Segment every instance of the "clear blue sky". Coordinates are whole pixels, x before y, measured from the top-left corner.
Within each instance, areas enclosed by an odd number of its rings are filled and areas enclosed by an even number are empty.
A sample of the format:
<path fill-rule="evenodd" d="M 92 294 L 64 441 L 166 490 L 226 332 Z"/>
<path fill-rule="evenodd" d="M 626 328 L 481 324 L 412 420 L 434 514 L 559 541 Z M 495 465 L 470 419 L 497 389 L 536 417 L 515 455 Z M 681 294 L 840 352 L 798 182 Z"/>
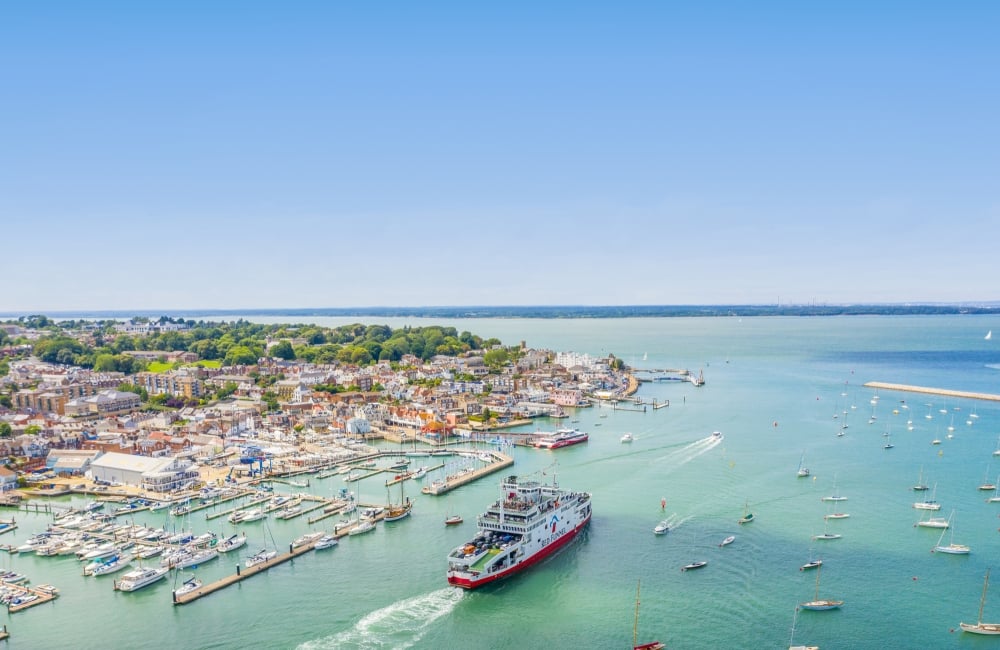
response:
<path fill-rule="evenodd" d="M 1000 224 L 1000 3 L 840 2 L 567 2 L 563 3 L 319 2 L 13 2 L 0 4 L 0 311 L 454 305 L 771 303 L 999 300 L 997 260 Z"/>

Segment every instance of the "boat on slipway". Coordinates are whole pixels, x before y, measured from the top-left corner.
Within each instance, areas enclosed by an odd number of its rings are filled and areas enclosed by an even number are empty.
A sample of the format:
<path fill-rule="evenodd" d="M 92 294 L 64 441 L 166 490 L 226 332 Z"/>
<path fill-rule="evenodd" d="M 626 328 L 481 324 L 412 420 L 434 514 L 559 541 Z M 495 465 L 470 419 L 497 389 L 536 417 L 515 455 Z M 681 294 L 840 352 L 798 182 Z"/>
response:
<path fill-rule="evenodd" d="M 592 514 L 590 493 L 561 489 L 553 478 L 552 484 L 544 484 L 531 480 L 519 480 L 517 476 L 508 476 L 501 481 L 500 498 L 488 507 L 485 512 L 477 517 L 478 531 L 471 540 L 453 549 L 448 556 L 447 581 L 452 585 L 467 589 L 473 589 L 517 573 L 541 561 L 569 543 L 590 521 Z"/>

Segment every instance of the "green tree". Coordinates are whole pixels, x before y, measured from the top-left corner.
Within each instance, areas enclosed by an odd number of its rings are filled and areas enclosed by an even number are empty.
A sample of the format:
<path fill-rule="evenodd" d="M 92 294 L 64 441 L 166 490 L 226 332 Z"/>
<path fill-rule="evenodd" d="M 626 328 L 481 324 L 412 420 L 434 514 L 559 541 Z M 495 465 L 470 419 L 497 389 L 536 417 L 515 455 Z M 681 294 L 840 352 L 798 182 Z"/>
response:
<path fill-rule="evenodd" d="M 484 363 L 488 366 L 495 368 L 501 367 L 508 362 L 509 356 L 506 350 L 502 348 L 498 348 L 487 351 L 484 355 Z"/>
<path fill-rule="evenodd" d="M 287 360 L 291 360 L 295 359 L 295 352 L 291 343 L 286 340 L 284 340 L 271 347 L 269 353 L 271 357 Z"/>
<path fill-rule="evenodd" d="M 12 436 L 12 429 L 10 424 L 6 422 L 0 422 L 0 437 L 4 437 L 4 438 Z"/>
<path fill-rule="evenodd" d="M 258 358 L 250 348 L 244 345 L 235 345 L 229 349 L 225 356 L 224 365 L 252 365 L 256 363 Z"/>
<path fill-rule="evenodd" d="M 30 425 L 24 429 L 24 433 L 28 435 L 36 435 L 41 432 L 41 427 L 38 425 Z"/>

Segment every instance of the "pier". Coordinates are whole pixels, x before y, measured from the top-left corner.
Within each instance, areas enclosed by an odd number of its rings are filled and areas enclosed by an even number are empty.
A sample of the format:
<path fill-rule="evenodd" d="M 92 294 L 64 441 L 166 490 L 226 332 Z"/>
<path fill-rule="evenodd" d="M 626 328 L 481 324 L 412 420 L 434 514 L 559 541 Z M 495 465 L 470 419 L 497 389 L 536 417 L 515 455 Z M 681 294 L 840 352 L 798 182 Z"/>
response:
<path fill-rule="evenodd" d="M 4 583 L 4 587 L 13 589 L 21 593 L 21 597 L 34 594 L 35 598 L 29 601 L 16 604 L 8 604 L 8 612 L 12 614 L 37 605 L 53 601 L 58 597 L 58 593 L 29 588 L 24 586 L 8 583 Z"/>
<path fill-rule="evenodd" d="M 238 564 L 236 573 L 209 584 L 204 585 L 195 591 L 177 596 L 176 592 L 172 594 L 174 605 L 185 605 L 217 591 L 281 564 L 313 550 L 314 542 L 295 548 L 290 548 L 288 553 L 280 554 L 269 560 L 248 568 Z"/>
<path fill-rule="evenodd" d="M 515 464 L 513 458 L 497 451 L 487 451 L 494 458 L 494 462 L 486 466 L 466 473 L 450 476 L 442 482 L 435 481 L 432 485 L 423 487 L 421 493 L 437 496 L 490 474 Z"/>
<path fill-rule="evenodd" d="M 939 388 L 908 385 L 873 381 L 874 382 L 866 382 L 863 386 L 872 388 L 905 392 L 909 392 L 980 400 L 1000 402 L 1000 395 L 996 394 L 963 391 Z"/>

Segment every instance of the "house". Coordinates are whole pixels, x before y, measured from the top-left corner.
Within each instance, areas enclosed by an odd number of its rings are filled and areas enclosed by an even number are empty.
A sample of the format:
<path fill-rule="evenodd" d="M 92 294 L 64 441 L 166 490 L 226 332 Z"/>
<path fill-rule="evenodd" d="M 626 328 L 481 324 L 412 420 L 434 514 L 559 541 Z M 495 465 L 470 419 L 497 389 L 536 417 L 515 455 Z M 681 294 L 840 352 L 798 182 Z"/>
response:
<path fill-rule="evenodd" d="M 0 466 L 0 492 L 6 492 L 17 487 L 17 473 L 5 466 Z"/>

